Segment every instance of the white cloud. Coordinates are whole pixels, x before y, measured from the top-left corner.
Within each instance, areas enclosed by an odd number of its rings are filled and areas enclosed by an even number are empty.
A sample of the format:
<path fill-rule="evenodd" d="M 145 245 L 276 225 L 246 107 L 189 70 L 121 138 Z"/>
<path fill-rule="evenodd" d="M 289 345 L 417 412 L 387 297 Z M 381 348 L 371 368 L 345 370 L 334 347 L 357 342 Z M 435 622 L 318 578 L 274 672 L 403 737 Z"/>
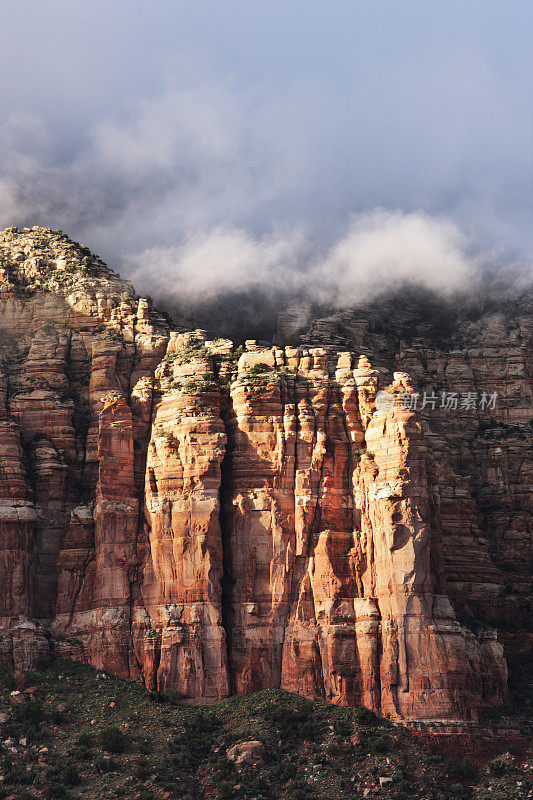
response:
<path fill-rule="evenodd" d="M 36 224 L 58 227 L 88 244 L 133 281 L 142 293 L 193 303 L 245 288 L 284 291 L 340 306 L 369 298 L 383 289 L 409 280 L 439 291 L 465 287 L 484 259 L 469 254 L 473 247 L 461 231 L 465 219 L 477 233 L 477 249 L 488 238 L 478 232 L 490 229 L 505 244 L 514 240 L 522 206 L 520 191 L 516 195 L 511 224 L 500 219 L 490 191 L 482 199 L 473 191 L 457 196 L 448 217 L 410 210 L 417 201 L 409 195 L 411 174 L 431 188 L 448 191 L 447 176 L 460 170 L 463 134 L 454 144 L 425 151 L 424 169 L 412 170 L 418 140 L 398 124 L 408 147 L 389 140 L 376 158 L 375 141 L 379 123 L 371 117 L 375 130 L 352 118 L 319 83 L 294 81 L 276 94 L 237 90 L 228 82 L 193 79 L 185 87 L 172 87 L 150 98 L 133 101 L 116 118 L 95 119 L 94 126 L 67 148 L 61 130 L 48 127 L 37 116 L 13 112 L 0 130 L 0 226 Z M 350 209 L 371 207 L 384 199 L 383 186 L 372 195 L 374 182 L 392 186 L 389 207 L 349 216 Z M 350 141 L 355 130 L 360 153 Z"/>
<path fill-rule="evenodd" d="M 406 213 L 377 209 L 372 212 L 355 217 L 347 232 L 311 270 L 312 278 L 320 297 L 338 305 L 346 305 L 366 298 L 386 288 L 392 288 L 404 282 L 411 282 L 439 291 L 454 290 L 465 286 L 476 273 L 479 261 L 467 255 L 467 241 L 454 222 L 422 213 Z"/>
<path fill-rule="evenodd" d="M 141 253 L 131 255 L 127 260 L 129 271 L 135 284 L 158 297 L 193 302 L 210 301 L 223 293 L 259 288 L 269 290 L 301 290 L 303 283 L 302 273 L 299 265 L 305 245 L 303 231 L 295 229 L 287 235 L 272 234 L 257 238 L 244 230 L 225 226 L 220 226 L 205 232 L 200 232 L 190 236 L 179 246 L 149 248 Z"/>
<path fill-rule="evenodd" d="M 209 302 L 224 293 L 260 289 L 268 293 L 285 291 L 315 301 L 342 306 L 369 299 L 384 289 L 410 282 L 439 291 L 465 288 L 477 273 L 479 260 L 468 255 L 466 239 L 453 222 L 423 214 L 378 209 L 355 217 L 345 234 L 319 258 L 308 255 L 317 249 L 309 232 L 299 229 L 257 237 L 242 229 L 222 225 L 187 237 L 181 245 L 149 248 L 127 258 L 128 271 L 137 287 L 167 301 L 172 298 L 181 303 Z"/>

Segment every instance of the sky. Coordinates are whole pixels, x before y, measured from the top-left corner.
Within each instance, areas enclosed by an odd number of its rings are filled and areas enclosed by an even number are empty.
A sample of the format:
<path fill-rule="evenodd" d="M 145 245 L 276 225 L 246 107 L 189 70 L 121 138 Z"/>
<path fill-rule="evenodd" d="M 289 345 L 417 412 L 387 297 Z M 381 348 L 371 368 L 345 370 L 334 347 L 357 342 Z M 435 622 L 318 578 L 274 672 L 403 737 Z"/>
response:
<path fill-rule="evenodd" d="M 533 200 L 533 6 L 529 0 L 449 0 L 445 3 L 411 0 L 252 1 L 102 0 L 5 0 L 0 29 L 0 226 L 42 225 L 62 229 L 97 252 L 147 293 L 194 300 L 243 286 L 314 287 L 317 295 L 341 304 L 394 280 L 418 278 L 431 288 L 456 288 L 485 264 L 530 268 L 533 246 L 531 219 Z"/>

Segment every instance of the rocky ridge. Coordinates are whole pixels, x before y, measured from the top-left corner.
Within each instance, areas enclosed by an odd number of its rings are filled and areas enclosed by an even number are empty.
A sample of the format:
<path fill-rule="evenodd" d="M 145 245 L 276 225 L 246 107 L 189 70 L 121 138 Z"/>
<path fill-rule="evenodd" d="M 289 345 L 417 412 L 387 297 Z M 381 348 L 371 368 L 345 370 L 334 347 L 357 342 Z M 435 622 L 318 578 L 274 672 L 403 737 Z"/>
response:
<path fill-rule="evenodd" d="M 36 228 L 4 232 L 0 246 L 0 342 L 2 351 L 0 521 L 0 657 L 8 666 L 28 670 L 36 655 L 53 651 L 155 688 L 177 690 L 185 702 L 213 702 L 229 694 L 277 686 L 344 705 L 362 704 L 396 720 L 474 720 L 481 705 L 500 703 L 507 695 L 505 657 L 493 630 L 470 631 L 458 622 L 454 610 L 460 582 L 449 565 L 464 559 L 464 541 L 449 542 L 449 519 L 462 518 L 462 485 L 447 464 L 446 442 L 429 448 L 420 413 L 405 407 L 401 397 L 416 388 L 402 367 L 388 380 L 360 348 L 262 347 L 252 340 L 236 350 L 230 340 L 209 340 L 203 331 L 175 331 L 98 259 L 57 232 Z M 488 585 L 493 585 L 495 570 L 481 558 L 476 562 Z M 376 407 L 376 393 L 385 387 L 391 402 Z M 470 537 L 483 552 L 482 537 Z M 408 353 L 405 366 L 417 364 Z"/>

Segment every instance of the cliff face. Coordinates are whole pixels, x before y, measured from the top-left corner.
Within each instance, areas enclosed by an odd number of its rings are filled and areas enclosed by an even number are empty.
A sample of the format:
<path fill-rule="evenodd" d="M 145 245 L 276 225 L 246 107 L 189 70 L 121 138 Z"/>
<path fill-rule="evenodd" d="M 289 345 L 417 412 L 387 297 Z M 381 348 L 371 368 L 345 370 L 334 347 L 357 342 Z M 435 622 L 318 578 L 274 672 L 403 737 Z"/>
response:
<path fill-rule="evenodd" d="M 342 704 L 363 704 L 389 717 L 401 719 L 474 719 L 480 706 L 501 702 L 507 692 L 505 655 L 494 634 L 475 634 L 458 623 L 454 611 L 460 582 L 450 565 L 466 562 L 465 542 L 450 541 L 450 520 L 462 520 L 454 535 L 461 537 L 468 506 L 442 437 L 440 461 L 429 453 L 422 418 L 401 399 L 415 390 L 407 373 L 397 371 L 387 389 L 387 403 L 374 403 L 384 378 L 361 351 L 333 353 L 321 347 L 261 348 L 251 341 L 241 354 L 228 340 L 206 341 L 203 332 L 176 332 L 88 251 L 45 229 L 3 234 L 0 312 L 2 356 L 0 439 L 0 585 L 0 658 L 22 670 L 49 649 L 159 689 L 176 689 L 186 702 L 211 702 L 230 693 L 277 686 Z M 491 586 L 496 569 L 489 555 L 483 562 L 483 537 L 469 529 L 478 577 Z"/>
<path fill-rule="evenodd" d="M 282 319 L 278 338 L 283 341 L 287 328 L 292 328 L 291 341 L 299 339 L 307 347 L 323 346 L 330 355 L 344 348 L 366 353 L 387 383 L 396 369 L 406 370 L 417 387 L 433 513 L 439 518 L 442 583 L 460 619 L 476 631 L 492 627 L 498 629 L 498 636 L 517 672 L 533 659 L 531 557 L 533 494 L 533 310 L 530 292 L 500 288 L 474 299 L 467 296 L 445 301 L 408 292 L 351 310 L 339 312 L 313 320 L 299 335 L 294 330 L 301 322 L 304 310 L 296 308 Z M 486 400 L 496 395 L 494 406 Z M 423 409 L 424 393 L 428 401 Z"/>

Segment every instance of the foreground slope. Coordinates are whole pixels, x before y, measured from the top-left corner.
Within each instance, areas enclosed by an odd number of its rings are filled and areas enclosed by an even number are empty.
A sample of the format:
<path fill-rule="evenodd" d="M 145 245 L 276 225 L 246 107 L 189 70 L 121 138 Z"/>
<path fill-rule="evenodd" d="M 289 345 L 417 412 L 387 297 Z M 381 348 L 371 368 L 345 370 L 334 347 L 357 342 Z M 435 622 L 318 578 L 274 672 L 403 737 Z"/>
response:
<path fill-rule="evenodd" d="M 523 721 L 484 727 L 468 735 L 427 737 L 379 719 L 364 708 L 344 709 L 271 688 L 246 697 L 235 696 L 208 707 L 185 707 L 170 693 L 148 693 L 143 688 L 80 664 L 59 661 L 35 670 L 16 691 L 11 676 L 0 671 L 0 797 L 21 800 L 33 797 L 97 800 L 116 797 L 137 800 L 329 800 L 352 800 L 363 797 L 390 800 L 490 800 L 520 800 L 531 796 L 533 764 Z"/>

